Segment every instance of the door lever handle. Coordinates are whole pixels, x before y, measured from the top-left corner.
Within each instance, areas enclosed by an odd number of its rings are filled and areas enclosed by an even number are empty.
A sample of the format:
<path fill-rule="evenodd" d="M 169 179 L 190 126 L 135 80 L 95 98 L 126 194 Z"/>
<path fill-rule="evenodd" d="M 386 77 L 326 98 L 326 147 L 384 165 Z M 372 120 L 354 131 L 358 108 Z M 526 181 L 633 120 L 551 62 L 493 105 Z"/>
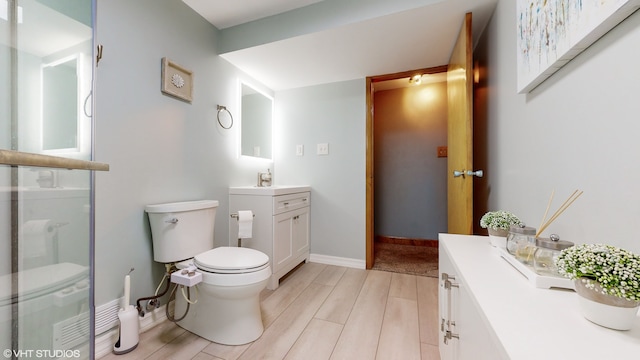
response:
<path fill-rule="evenodd" d="M 484 173 L 483 174 L 483 170 L 471 171 L 473 170 L 463 170 L 461 171 L 455 170 L 453 171 L 453 175 L 454 177 L 458 177 L 463 176 L 461 177 L 465 178 L 465 176 L 470 176 L 483 177 Z"/>

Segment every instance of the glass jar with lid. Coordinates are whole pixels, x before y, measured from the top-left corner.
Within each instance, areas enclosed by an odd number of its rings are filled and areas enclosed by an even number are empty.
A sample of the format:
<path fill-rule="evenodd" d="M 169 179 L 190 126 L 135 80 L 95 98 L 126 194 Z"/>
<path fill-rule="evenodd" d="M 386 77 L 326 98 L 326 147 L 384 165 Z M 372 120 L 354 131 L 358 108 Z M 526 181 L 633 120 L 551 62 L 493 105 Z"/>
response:
<path fill-rule="evenodd" d="M 547 276 L 555 276 L 560 277 L 555 261 L 562 250 L 570 247 L 574 245 L 574 243 L 569 241 L 560 240 L 560 237 L 556 234 L 551 234 L 549 238 L 540 238 L 536 239 L 536 244 L 537 248 L 534 255 L 534 269 L 537 274 Z"/>
<path fill-rule="evenodd" d="M 508 252 L 518 260 L 523 263 L 532 265 L 536 248 L 536 241 L 535 237 L 536 229 L 532 227 L 528 227 L 522 223 L 518 225 L 512 225 L 509 230 L 509 233 L 507 237 L 507 243 L 506 247 Z"/>

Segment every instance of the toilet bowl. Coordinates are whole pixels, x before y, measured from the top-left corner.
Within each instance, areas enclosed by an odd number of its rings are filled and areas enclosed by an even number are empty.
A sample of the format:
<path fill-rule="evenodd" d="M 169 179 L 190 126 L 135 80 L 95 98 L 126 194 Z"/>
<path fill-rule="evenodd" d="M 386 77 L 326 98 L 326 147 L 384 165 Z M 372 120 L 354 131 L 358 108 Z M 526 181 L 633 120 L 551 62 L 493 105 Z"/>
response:
<path fill-rule="evenodd" d="M 259 294 L 265 288 L 272 273 L 267 255 L 259 251 L 247 248 L 223 247 L 213 248 L 213 240 L 215 213 L 219 202 L 212 200 L 201 200 L 197 201 L 150 205 L 145 207 L 150 222 L 155 260 L 164 263 L 175 263 L 179 270 L 195 265 L 197 272 L 202 275 L 202 282 L 189 288 L 189 301 L 183 296 L 182 291 L 176 291 L 175 318 L 180 319 L 177 324 L 187 330 L 208 340 L 225 345 L 239 345 L 251 342 L 260 337 L 264 329 L 261 317 Z"/>
<path fill-rule="evenodd" d="M 183 268 L 194 264 L 203 277 L 202 283 L 198 285 L 197 294 L 191 291 L 191 299 L 197 299 L 197 303 L 189 305 L 189 309 L 184 319 L 178 322 L 179 326 L 202 337 L 214 342 L 227 345 L 242 345 L 253 341 L 260 337 L 264 329 L 261 317 L 259 294 L 265 287 L 271 275 L 271 270 L 268 257 L 264 253 L 248 248 L 219 247 L 198 255 L 191 260 L 178 264 L 178 268 Z M 175 317 L 180 317 L 187 309 L 187 300 L 179 293 L 176 297 Z"/>

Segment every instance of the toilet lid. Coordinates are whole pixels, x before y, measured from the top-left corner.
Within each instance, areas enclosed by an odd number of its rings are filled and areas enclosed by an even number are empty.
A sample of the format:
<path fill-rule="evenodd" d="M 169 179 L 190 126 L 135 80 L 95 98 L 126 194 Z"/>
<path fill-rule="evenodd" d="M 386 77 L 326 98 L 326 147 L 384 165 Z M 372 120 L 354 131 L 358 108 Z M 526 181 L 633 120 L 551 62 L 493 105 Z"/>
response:
<path fill-rule="evenodd" d="M 88 286 L 89 267 L 71 263 L 58 263 L 36 268 L 25 270 L 18 272 L 17 279 L 19 288 L 17 295 L 22 302 L 30 299 L 55 293 L 56 291 L 75 284 L 79 289 Z M 13 274 L 0 275 L 0 307 L 7 305 L 14 301 L 12 291 L 11 283 Z"/>
<path fill-rule="evenodd" d="M 254 249 L 238 247 L 218 247 L 195 256 L 194 259 L 194 265 L 200 269 L 211 272 L 220 273 L 237 273 L 257 271 L 268 266 L 269 259 L 267 255 Z"/>

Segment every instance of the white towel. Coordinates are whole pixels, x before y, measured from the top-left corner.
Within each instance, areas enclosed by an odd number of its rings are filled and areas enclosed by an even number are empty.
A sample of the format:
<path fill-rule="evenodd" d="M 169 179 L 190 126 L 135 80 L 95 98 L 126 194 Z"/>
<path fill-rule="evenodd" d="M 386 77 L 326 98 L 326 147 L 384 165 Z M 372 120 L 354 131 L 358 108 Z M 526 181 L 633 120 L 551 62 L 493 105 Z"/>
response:
<path fill-rule="evenodd" d="M 243 239 L 247 239 L 252 237 L 253 213 L 251 210 L 239 210 L 238 213 L 238 238 Z"/>

